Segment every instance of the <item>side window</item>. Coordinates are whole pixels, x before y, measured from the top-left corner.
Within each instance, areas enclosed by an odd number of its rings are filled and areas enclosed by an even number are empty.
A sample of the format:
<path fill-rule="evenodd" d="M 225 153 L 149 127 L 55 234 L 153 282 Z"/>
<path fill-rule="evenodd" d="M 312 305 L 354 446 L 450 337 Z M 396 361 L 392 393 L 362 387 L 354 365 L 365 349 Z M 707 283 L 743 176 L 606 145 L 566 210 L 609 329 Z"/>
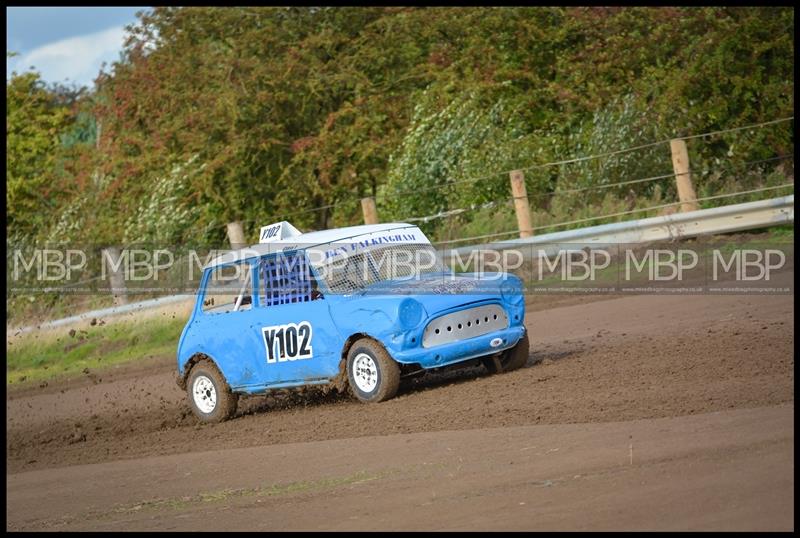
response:
<path fill-rule="evenodd" d="M 240 262 L 214 268 L 206 284 L 203 306 L 203 312 L 214 314 L 248 309 L 252 307 L 252 283 L 251 276 L 252 272 L 250 264 L 246 262 Z"/>
<path fill-rule="evenodd" d="M 260 282 L 260 306 L 273 306 L 292 303 L 307 302 L 323 297 L 317 290 L 316 281 L 313 277 L 304 252 L 292 252 L 262 257 L 259 261 L 258 270 Z"/>

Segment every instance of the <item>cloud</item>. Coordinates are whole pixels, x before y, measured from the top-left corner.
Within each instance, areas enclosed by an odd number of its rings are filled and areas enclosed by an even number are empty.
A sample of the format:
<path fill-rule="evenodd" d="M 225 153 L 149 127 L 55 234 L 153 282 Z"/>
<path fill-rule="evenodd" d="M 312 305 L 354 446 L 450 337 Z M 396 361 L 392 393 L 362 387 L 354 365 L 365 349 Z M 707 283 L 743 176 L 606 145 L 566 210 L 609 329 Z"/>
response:
<path fill-rule="evenodd" d="M 48 82 L 74 82 L 91 87 L 104 61 L 108 65 L 119 59 L 119 54 L 122 49 L 125 36 L 124 26 L 117 26 L 98 32 L 69 38 L 45 44 L 19 56 L 8 60 L 7 65 L 7 76 L 12 69 L 22 73 L 32 67 L 41 73 L 42 79 Z"/>

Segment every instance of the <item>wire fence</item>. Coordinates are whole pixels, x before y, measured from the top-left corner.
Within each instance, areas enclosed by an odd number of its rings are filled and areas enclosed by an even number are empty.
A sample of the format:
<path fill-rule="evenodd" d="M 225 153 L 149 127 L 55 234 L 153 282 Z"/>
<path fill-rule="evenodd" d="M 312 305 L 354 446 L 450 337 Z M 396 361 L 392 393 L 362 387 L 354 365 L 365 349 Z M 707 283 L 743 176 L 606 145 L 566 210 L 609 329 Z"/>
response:
<path fill-rule="evenodd" d="M 586 187 L 571 189 L 558 190 L 550 192 L 529 194 L 525 196 L 512 197 L 507 200 L 497 200 L 481 204 L 473 204 L 467 207 L 443 211 L 435 214 L 420 217 L 416 216 L 400 219 L 404 222 L 428 222 L 432 220 L 460 215 L 467 212 L 504 205 L 518 199 L 534 199 L 546 197 L 553 197 L 562 195 L 601 190 L 674 178 L 684 175 L 696 174 L 698 172 L 691 171 L 680 173 L 674 172 L 655 176 Z M 739 167 L 746 168 L 765 163 L 793 159 L 793 154 L 780 156 L 741 163 Z"/>
<path fill-rule="evenodd" d="M 428 215 L 411 215 L 399 220 L 410 223 L 423 223 L 466 216 L 466 214 L 491 209 L 510 210 L 516 200 L 523 198 L 530 200 L 540 200 L 544 198 L 555 198 L 672 180 L 682 175 L 701 175 L 706 170 L 690 170 L 684 173 L 666 172 L 651 176 L 573 188 L 557 189 L 547 192 L 531 192 L 526 197 L 510 196 L 457 208 L 450 208 Z M 475 183 L 494 177 L 506 176 L 516 170 L 525 171 L 572 164 L 608 157 L 617 156 L 670 143 L 674 138 L 646 143 L 611 151 L 526 166 L 512 170 L 504 170 L 481 176 L 449 181 L 445 183 L 411 191 L 399 191 L 382 194 L 386 198 L 429 192 L 457 186 Z M 677 206 L 683 202 L 673 202 L 573 219 L 539 224 L 530 228 L 531 232 L 542 230 L 562 228 L 600 220 L 612 219 Z M 255 218 L 239 221 L 245 225 L 274 222 L 312 213 L 348 206 L 355 211 L 360 204 L 361 198 L 353 196 L 331 203 L 272 216 L 265 219 Z M 685 140 L 705 138 L 752 129 L 757 129 L 794 120 L 794 116 L 769 121 L 675 138 Z M 520 233 L 518 228 L 505 232 L 469 235 L 462 237 L 436 240 L 435 244 L 452 244 L 514 235 Z M 733 197 L 791 187 L 793 182 L 777 186 L 768 186 L 732 193 L 717 194 L 697 198 L 697 202 L 726 199 Z M 793 159 L 794 155 L 779 155 L 772 157 L 736 164 L 737 169 L 747 169 L 762 164 Z M 225 229 L 228 223 L 211 222 L 193 232 L 195 238 L 206 238 L 211 230 Z M 98 281 L 100 276 L 68 285 L 79 286 Z M 132 247 L 133 242 L 122 246 L 122 250 Z"/>
<path fill-rule="evenodd" d="M 405 191 L 395 191 L 390 194 L 394 196 L 402 196 L 444 189 L 452 186 L 480 182 L 488 179 L 507 176 L 512 172 L 519 171 L 523 172 L 563 165 L 572 164 L 608 157 L 620 155 L 649 148 L 668 144 L 673 140 L 685 140 L 708 137 L 722 134 L 760 128 L 766 126 L 791 121 L 795 118 L 793 116 L 775 120 L 733 128 L 680 137 L 675 137 L 616 150 L 562 160 L 530 165 L 491 173 L 467 179 L 455 180 L 429 187 Z"/>
<path fill-rule="evenodd" d="M 452 180 L 436 185 L 409 190 L 385 192 L 378 196 L 383 202 L 395 198 L 440 190 L 456 186 L 475 183 L 489 179 L 505 176 L 515 171 L 523 172 L 560 166 L 627 154 L 632 152 L 668 144 L 673 140 L 689 140 L 760 128 L 795 120 L 793 115 L 779 119 L 691 135 L 674 137 L 620 149 L 554 161 L 529 165 L 511 169 L 498 171 L 475 177 Z M 265 219 L 251 219 L 240 221 L 246 224 L 261 222 L 275 222 L 306 214 L 349 205 L 356 207 L 362 197 L 360 195 L 342 199 L 333 203 L 272 216 Z M 656 181 L 677 176 L 673 173 L 666 173 L 656 176 L 600 185 L 556 191 L 549 193 L 535 193 L 530 197 L 574 193 Z M 780 156 L 743 164 L 752 164 L 784 159 L 792 156 Z M 408 221 L 413 218 L 416 223 L 431 217 L 412 216 L 402 220 Z M 463 213 L 463 209 L 451 210 L 453 215 Z M 226 224 L 220 224 L 216 228 L 223 228 Z"/>
<path fill-rule="evenodd" d="M 533 227 L 531 231 L 561 227 L 604 219 L 678 206 L 686 202 L 673 202 L 671 203 L 663 204 L 608 214 Z M 780 185 L 760 188 L 737 192 L 698 198 L 695 201 L 699 202 L 727 198 L 768 191 L 776 190 L 789 187 L 794 187 L 794 183 L 787 183 Z M 511 231 L 489 234 L 436 242 L 433 244 L 450 244 L 460 242 L 465 242 L 483 239 L 519 234 L 519 229 Z"/>
<path fill-rule="evenodd" d="M 440 184 L 406 191 L 393 191 L 382 195 L 383 198 L 389 197 L 393 198 L 430 192 L 485 181 L 492 178 L 502 178 L 515 171 L 523 172 L 578 163 L 622 155 L 641 150 L 668 144 L 674 139 L 686 140 L 707 138 L 724 134 L 762 128 L 795 120 L 792 116 L 769 121 L 691 135 L 674 137 L 614 150 L 494 172 L 476 177 L 448 181 Z M 411 223 L 415 222 L 426 223 L 436 220 L 457 217 L 474 211 L 511 206 L 516 199 L 524 198 L 536 200 L 656 182 L 676 178 L 682 175 L 696 174 L 699 172 L 691 170 L 683 173 L 667 172 L 653 176 L 575 188 L 557 189 L 547 192 L 534 192 L 522 197 L 512 197 L 480 203 L 475 203 L 461 208 L 445 209 L 436 213 L 422 216 L 412 215 L 397 220 Z M 332 203 L 266 217 L 241 220 L 242 225 L 276 222 L 311 213 L 349 206 L 355 210 L 363 197 L 355 194 Z M 569 225 L 643 212 L 650 210 L 680 205 L 679 202 L 643 208 L 546 225 L 536 226 L 532 230 L 536 230 Z M 771 162 L 793 159 L 793 155 L 780 155 L 774 157 L 741 163 L 736 166 L 749 167 Z M 436 243 L 451 243 L 518 233 L 518 230 L 494 234 L 476 235 Z M 224 223 L 218 224 L 210 224 L 197 232 L 196 236 L 205 237 L 209 231 L 225 228 L 228 224 Z M 727 195 L 705 197 L 696 201 L 726 199 Z M 745 192 L 761 192 L 772 188 L 754 190 Z M 355 225 L 361 222 L 350 222 Z"/>
<path fill-rule="evenodd" d="M 454 208 L 446 207 L 427 215 L 413 214 L 397 220 L 410 223 L 430 224 L 435 233 L 430 234 L 433 244 L 442 249 L 478 243 L 509 241 L 520 234 L 520 225 L 513 226 L 515 202 L 524 199 L 536 206 L 530 226 L 525 231 L 532 233 L 616 221 L 635 215 L 648 216 L 654 212 L 664 212 L 682 205 L 685 201 L 659 202 L 677 199 L 676 180 L 685 175 L 702 179 L 694 203 L 710 203 L 766 193 L 775 193 L 794 188 L 793 167 L 768 181 L 763 177 L 742 181 L 735 176 L 760 165 L 793 161 L 793 155 L 780 155 L 744 162 L 726 161 L 705 164 L 680 173 L 657 166 L 651 167 L 655 174 L 612 181 L 603 172 L 606 163 L 600 163 L 596 184 L 562 187 L 563 169 L 558 171 L 558 181 L 545 186 L 533 185 L 526 196 L 515 196 L 510 193 L 509 174 L 516 171 L 529 172 L 617 157 L 670 144 L 672 140 L 704 140 L 730 133 L 759 129 L 792 121 L 795 117 L 791 116 L 770 121 L 660 140 L 618 149 L 547 162 L 527 164 L 510 170 L 501 170 L 466 178 L 451 178 L 441 183 L 408 190 L 381 191 L 374 198 L 385 206 L 397 198 L 457 189 L 446 194 L 445 200 L 451 203 L 458 189 L 472 185 L 481 187 L 468 192 L 485 200 Z M 353 193 L 315 207 L 300 207 L 292 211 L 250 218 L 239 222 L 249 227 L 262 225 L 329 210 L 339 220 L 350 218 L 348 224 L 361 224 L 361 193 Z M 77 282 L 60 285 L 62 292 L 56 291 L 61 299 L 84 286 L 103 292 L 86 296 L 75 295 L 70 307 L 79 310 L 110 305 L 113 297 L 108 276 L 104 271 L 92 269 L 87 272 L 95 275 Z M 191 238 L 206 242 L 211 235 L 219 240 L 219 232 L 229 225 L 213 220 L 200 227 L 192 227 Z M 157 295 L 131 288 L 126 294 L 129 301 Z M 138 243 L 134 241 L 120 246 L 123 252 Z M 778 184 L 776 177 L 788 181 Z M 166 277 L 180 279 L 180 274 Z M 633 194 L 633 201 L 624 198 Z M 493 230 L 508 229 L 500 233 Z M 592 179 L 582 178 L 586 183 Z"/>

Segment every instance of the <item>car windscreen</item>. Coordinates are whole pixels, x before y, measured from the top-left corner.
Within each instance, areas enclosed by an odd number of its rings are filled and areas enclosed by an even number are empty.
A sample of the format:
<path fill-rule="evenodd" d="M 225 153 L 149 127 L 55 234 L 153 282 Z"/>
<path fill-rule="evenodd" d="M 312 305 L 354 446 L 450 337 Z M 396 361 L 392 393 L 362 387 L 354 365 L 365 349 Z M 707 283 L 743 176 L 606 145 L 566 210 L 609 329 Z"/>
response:
<path fill-rule="evenodd" d="M 330 262 L 317 267 L 317 272 L 331 292 L 345 294 L 355 292 L 382 281 L 413 278 L 423 274 L 449 272 L 437 251 L 430 244 L 396 244 L 394 245 L 379 246 L 337 258 Z"/>

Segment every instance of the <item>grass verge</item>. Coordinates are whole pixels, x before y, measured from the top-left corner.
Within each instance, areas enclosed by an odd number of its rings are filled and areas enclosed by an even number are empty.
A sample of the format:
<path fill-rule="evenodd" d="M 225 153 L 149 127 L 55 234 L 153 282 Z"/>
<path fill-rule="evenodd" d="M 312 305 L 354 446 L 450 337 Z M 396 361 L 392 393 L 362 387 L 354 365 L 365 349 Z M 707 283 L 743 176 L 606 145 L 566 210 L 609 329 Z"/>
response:
<path fill-rule="evenodd" d="M 7 385 L 51 379 L 57 377 L 69 377 L 80 373 L 87 369 L 96 370 L 135 360 L 175 354 L 179 338 L 186 321 L 182 316 L 168 319 L 155 318 L 117 322 L 112 324 L 90 326 L 85 329 L 68 329 L 51 331 L 47 334 L 29 334 L 7 341 Z"/>

